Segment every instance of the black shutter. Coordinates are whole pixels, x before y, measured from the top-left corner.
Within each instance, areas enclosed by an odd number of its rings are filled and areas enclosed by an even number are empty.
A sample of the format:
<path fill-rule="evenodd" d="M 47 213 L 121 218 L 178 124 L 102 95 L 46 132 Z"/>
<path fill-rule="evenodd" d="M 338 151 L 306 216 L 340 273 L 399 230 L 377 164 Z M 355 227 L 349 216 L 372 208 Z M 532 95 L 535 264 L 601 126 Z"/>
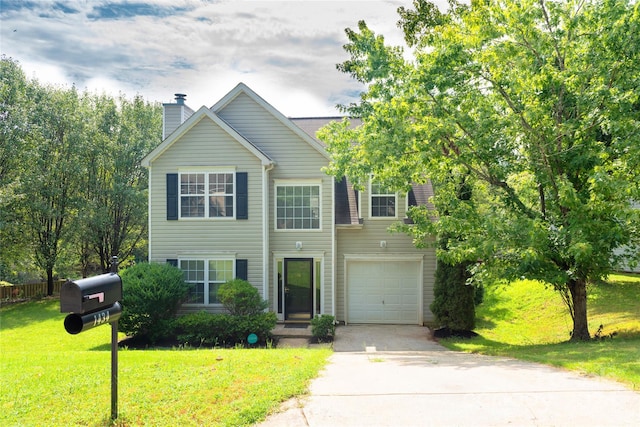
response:
<path fill-rule="evenodd" d="M 248 260 L 244 259 L 236 259 L 236 277 L 243 280 L 248 280 Z"/>
<path fill-rule="evenodd" d="M 178 260 L 176 259 L 168 259 L 167 258 L 166 263 L 175 267 L 178 267 Z"/>
<path fill-rule="evenodd" d="M 248 174 L 245 172 L 236 172 L 236 219 L 248 219 Z"/>
<path fill-rule="evenodd" d="M 166 174 L 167 196 L 167 220 L 178 220 L 178 174 L 173 173 L 171 174 Z"/>
<path fill-rule="evenodd" d="M 415 194 L 413 188 L 409 191 L 407 198 L 408 196 L 408 205 L 411 206 L 418 206 L 418 205 Z"/>

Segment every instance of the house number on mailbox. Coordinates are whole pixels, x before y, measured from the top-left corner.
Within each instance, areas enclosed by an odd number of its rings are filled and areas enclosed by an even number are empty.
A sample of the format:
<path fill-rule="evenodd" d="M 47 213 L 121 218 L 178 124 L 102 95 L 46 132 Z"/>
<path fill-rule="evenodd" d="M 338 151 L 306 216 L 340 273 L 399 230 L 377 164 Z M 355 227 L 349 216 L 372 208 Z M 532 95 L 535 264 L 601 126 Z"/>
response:
<path fill-rule="evenodd" d="M 110 319 L 109 310 L 105 310 L 107 311 L 100 312 L 93 315 L 94 320 L 93 325 L 93 326 L 97 326 L 105 323 L 109 323 L 109 317 Z"/>

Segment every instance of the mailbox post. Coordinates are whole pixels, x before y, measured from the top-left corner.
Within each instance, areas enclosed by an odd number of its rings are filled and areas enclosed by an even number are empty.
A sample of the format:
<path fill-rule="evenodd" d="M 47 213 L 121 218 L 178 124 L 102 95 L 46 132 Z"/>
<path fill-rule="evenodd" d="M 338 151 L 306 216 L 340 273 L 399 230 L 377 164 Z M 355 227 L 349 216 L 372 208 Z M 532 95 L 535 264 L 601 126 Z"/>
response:
<path fill-rule="evenodd" d="M 64 320 L 65 330 L 70 334 L 74 335 L 103 324 L 111 324 L 112 331 L 111 348 L 111 419 L 117 419 L 117 387 L 118 373 L 117 360 L 118 328 L 117 324 L 122 312 L 121 302 L 122 298 L 122 282 L 120 277 L 117 273 L 117 257 L 112 257 L 111 272 L 90 278 L 81 279 L 64 283 L 60 292 L 60 312 L 69 313 Z"/>

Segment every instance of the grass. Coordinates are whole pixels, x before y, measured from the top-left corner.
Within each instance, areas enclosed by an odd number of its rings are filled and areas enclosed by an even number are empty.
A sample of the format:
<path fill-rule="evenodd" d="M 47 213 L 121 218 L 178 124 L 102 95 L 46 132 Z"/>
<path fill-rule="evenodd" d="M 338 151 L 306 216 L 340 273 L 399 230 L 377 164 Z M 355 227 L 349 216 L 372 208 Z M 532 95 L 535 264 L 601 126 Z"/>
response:
<path fill-rule="evenodd" d="M 477 327 L 475 331 L 481 336 L 471 339 L 451 339 L 441 340 L 442 345 L 454 350 L 504 356 L 543 363 L 615 380 L 623 383 L 635 390 L 640 390 L 640 276 L 629 274 L 611 275 L 606 282 L 591 285 L 589 289 L 588 306 L 589 329 L 593 336 L 602 324 L 602 336 L 608 336 L 615 333 L 615 337 L 579 343 L 568 343 L 573 323 L 558 293 L 538 282 L 524 280 L 505 286 L 494 286 L 486 289 L 484 302 L 477 309 Z"/>
<path fill-rule="evenodd" d="M 110 349 L 111 327 L 103 326 L 73 336 L 66 333 L 63 326 L 64 314 L 59 313 L 59 301 L 45 300 L 3 307 L 0 312 L 0 372 L 2 388 L 0 395 L 0 426 L 73 426 L 107 426 L 174 425 L 242 426 L 257 423 L 278 408 L 281 402 L 293 396 L 305 393 L 310 380 L 316 376 L 330 355 L 331 349 L 198 349 L 134 350 L 123 349 L 119 351 L 118 418 L 114 424 L 110 421 L 111 399 L 111 353 Z"/>

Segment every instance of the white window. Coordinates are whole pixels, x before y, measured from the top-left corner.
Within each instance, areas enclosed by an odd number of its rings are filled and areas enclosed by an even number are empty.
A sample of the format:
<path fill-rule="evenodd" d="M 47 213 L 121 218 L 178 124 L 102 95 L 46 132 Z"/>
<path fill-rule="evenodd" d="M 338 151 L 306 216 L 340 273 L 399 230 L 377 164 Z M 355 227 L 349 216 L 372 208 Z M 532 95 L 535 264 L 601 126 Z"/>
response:
<path fill-rule="evenodd" d="M 234 278 L 234 260 L 228 259 L 181 259 L 179 264 L 180 268 L 183 272 L 185 281 L 190 285 L 190 289 L 187 299 L 186 304 L 219 304 L 217 293 L 220 285 Z"/>
<path fill-rule="evenodd" d="M 279 230 L 320 230 L 320 184 L 276 184 L 276 228 Z"/>
<path fill-rule="evenodd" d="M 227 172 L 207 173 L 202 172 L 200 173 L 180 173 L 180 216 L 184 218 L 234 218 L 234 173 Z"/>
<path fill-rule="evenodd" d="M 380 183 L 370 182 L 370 216 L 374 218 L 396 218 L 397 194 L 379 184 Z"/>

